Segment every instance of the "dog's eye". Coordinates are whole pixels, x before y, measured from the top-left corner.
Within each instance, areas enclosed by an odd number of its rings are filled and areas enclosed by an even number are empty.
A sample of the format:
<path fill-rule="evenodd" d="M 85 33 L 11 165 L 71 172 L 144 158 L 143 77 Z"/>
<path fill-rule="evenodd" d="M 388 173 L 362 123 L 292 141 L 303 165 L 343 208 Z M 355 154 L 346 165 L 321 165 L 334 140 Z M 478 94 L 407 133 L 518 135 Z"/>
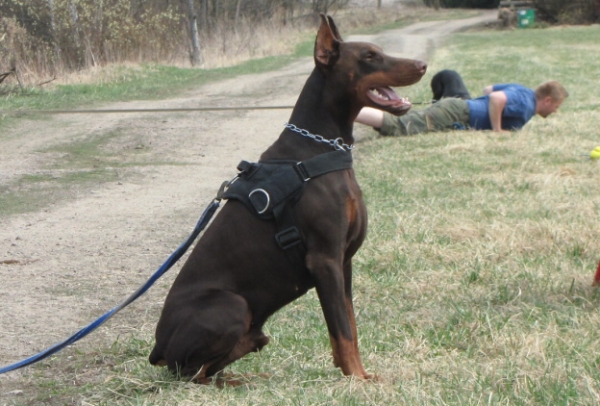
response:
<path fill-rule="evenodd" d="M 365 60 L 370 61 L 375 61 L 379 59 L 380 59 L 380 55 L 377 52 L 373 51 L 369 51 L 365 56 Z"/>

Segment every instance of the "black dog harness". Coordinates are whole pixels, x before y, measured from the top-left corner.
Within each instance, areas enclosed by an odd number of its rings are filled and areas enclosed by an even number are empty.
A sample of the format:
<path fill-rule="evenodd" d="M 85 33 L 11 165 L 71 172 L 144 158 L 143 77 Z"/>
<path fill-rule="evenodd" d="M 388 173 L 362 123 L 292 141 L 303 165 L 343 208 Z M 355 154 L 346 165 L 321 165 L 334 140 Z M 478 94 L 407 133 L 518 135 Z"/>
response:
<path fill-rule="evenodd" d="M 222 197 L 226 199 L 234 199 L 243 203 L 250 211 L 263 220 L 275 219 L 277 230 L 275 237 L 277 244 L 286 254 L 292 263 L 304 269 L 304 260 L 306 253 L 306 249 L 303 238 L 295 224 L 292 208 L 302 194 L 306 182 L 313 178 L 335 171 L 352 168 L 352 156 L 349 151 L 337 150 L 299 162 L 286 160 L 260 161 L 256 163 L 241 161 L 237 168 L 240 172 L 226 187 Z"/>

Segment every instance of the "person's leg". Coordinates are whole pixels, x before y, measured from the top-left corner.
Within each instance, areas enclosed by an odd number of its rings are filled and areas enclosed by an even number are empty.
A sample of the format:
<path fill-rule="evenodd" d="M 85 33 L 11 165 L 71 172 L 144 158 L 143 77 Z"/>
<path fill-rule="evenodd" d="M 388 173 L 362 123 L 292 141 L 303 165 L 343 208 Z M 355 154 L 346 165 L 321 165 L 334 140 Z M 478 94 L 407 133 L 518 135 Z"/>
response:
<path fill-rule="evenodd" d="M 472 99 L 462 78 L 458 72 L 446 69 L 439 72 L 434 75 L 430 83 L 433 95 L 434 102 L 442 99 L 443 98 L 460 98 L 465 100 Z"/>
<path fill-rule="evenodd" d="M 422 133 L 441 131 L 467 127 L 469 123 L 469 112 L 467 102 L 461 99 L 449 98 L 441 101 L 421 110 L 412 110 L 402 116 L 398 117 L 387 114 L 384 115 L 383 124 L 379 130 L 380 134 L 385 136 L 412 135 Z"/>

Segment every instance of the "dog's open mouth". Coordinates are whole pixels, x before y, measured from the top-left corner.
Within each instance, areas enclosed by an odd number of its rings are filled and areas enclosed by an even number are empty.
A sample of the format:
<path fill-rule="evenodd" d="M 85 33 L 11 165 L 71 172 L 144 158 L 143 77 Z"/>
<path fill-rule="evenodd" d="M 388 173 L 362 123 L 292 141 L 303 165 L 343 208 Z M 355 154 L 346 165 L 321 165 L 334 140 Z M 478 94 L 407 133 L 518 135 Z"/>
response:
<path fill-rule="evenodd" d="M 368 97 L 374 102 L 377 107 L 396 115 L 400 115 L 406 113 L 412 106 L 408 98 L 401 98 L 389 87 L 373 87 L 367 93 Z"/>

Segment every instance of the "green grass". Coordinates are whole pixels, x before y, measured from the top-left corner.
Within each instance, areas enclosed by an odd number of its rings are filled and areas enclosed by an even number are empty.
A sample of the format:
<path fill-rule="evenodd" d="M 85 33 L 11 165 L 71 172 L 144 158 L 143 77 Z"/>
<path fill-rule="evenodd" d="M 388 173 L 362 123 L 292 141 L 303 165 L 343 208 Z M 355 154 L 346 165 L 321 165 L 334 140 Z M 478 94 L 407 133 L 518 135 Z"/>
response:
<path fill-rule="evenodd" d="M 45 209 L 58 203 L 77 197 L 82 190 L 98 187 L 109 182 L 119 181 L 125 178 L 134 179 L 137 175 L 135 170 L 145 167 L 155 167 L 163 165 L 185 165 L 189 163 L 174 161 L 166 161 L 147 152 L 148 147 L 142 141 L 136 146 L 128 145 L 117 150 L 111 147 L 111 141 L 128 137 L 127 131 L 120 129 L 106 133 L 87 135 L 37 151 L 38 155 L 45 157 L 43 167 L 37 173 L 18 176 L 0 186 L 0 216 L 19 214 Z"/>
<path fill-rule="evenodd" d="M 170 405 L 309 405 L 400 405 L 591 405 L 600 403 L 599 308 L 600 293 L 590 285 L 599 258 L 600 165 L 581 156 L 599 144 L 598 91 L 593 85 L 600 72 L 596 27 L 567 27 L 540 30 L 456 34 L 434 57 L 427 78 L 405 92 L 414 100 L 427 100 L 430 75 L 443 67 L 461 71 L 474 96 L 484 85 L 511 80 L 533 86 L 551 77 L 564 83 L 571 95 L 559 113 L 545 120 L 536 117 L 522 131 L 506 136 L 483 132 L 455 132 L 398 138 L 377 138 L 364 128 L 356 130 L 367 136 L 355 152 L 356 170 L 368 205 L 370 226 L 367 240 L 355 258 L 354 293 L 361 352 L 366 368 L 380 377 L 376 382 L 365 382 L 343 377 L 332 364 L 327 333 L 314 291 L 277 313 L 265 328 L 272 341 L 261 353 L 249 355 L 228 368 L 230 372 L 249 375 L 247 386 L 226 389 L 189 384 L 147 364 L 146 357 L 152 345 L 152 328 L 147 326 L 111 344 L 83 350 L 73 346 L 48 361 L 29 368 L 27 381 L 39 396 L 30 403 L 21 403 L 18 397 L 10 398 L 17 404 Z"/>
<path fill-rule="evenodd" d="M 70 109 L 84 106 L 91 106 L 114 101 L 125 101 L 143 99 L 149 100 L 171 97 L 189 89 L 194 89 L 203 84 L 233 77 L 242 74 L 256 73 L 281 68 L 290 62 L 297 55 L 288 55 L 262 58 L 248 61 L 236 66 L 216 69 L 190 69 L 159 65 L 143 65 L 135 68 L 129 67 L 116 67 L 107 74 L 106 81 L 102 80 L 92 84 L 59 85 L 50 92 L 37 89 L 29 89 L 23 93 L 0 98 L 0 110 Z"/>
<path fill-rule="evenodd" d="M 57 145 L 38 151 L 40 155 L 56 157 L 44 165 L 45 169 L 39 173 L 22 175 L 0 186 L 0 217 L 7 215 L 30 212 L 46 208 L 66 199 L 74 198 L 82 189 L 96 187 L 101 184 L 119 179 L 119 169 L 133 164 L 132 159 L 122 160 L 123 154 L 118 155 L 107 151 L 104 147 L 112 138 L 119 136 L 118 132 L 105 134 L 98 136 L 89 136 L 63 144 Z M 154 161 L 152 165 L 158 164 Z"/>
<path fill-rule="evenodd" d="M 85 187 L 96 186 L 105 182 L 118 179 L 118 174 L 115 170 L 108 168 L 98 168 L 69 171 L 57 176 L 53 174 L 25 175 L 0 187 L 0 217 L 8 215 L 23 213 L 44 209 L 66 199 L 75 197 L 78 191 Z"/>

